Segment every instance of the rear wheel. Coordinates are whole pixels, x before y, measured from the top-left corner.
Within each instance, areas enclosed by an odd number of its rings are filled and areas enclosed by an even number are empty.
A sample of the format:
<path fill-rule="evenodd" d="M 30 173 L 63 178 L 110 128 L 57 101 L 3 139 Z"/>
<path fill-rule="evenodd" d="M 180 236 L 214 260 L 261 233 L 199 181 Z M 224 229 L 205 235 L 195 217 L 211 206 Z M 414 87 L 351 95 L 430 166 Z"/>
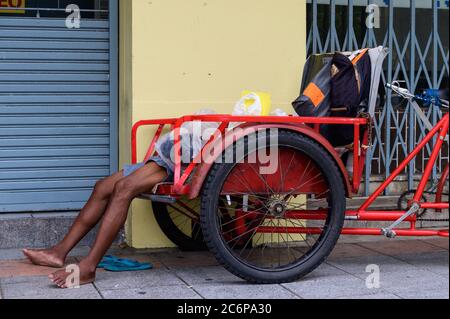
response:
<path fill-rule="evenodd" d="M 332 250 L 338 239 L 343 225 L 345 209 L 345 198 L 344 187 L 341 175 L 332 158 L 321 146 L 307 137 L 288 131 L 278 131 L 275 136 L 272 132 L 269 139 L 264 131 L 237 142 L 224 153 L 223 160 L 235 157 L 231 163 L 215 163 L 205 183 L 202 194 L 201 213 L 201 222 L 207 245 L 217 258 L 230 272 L 252 283 L 277 283 L 293 281 L 307 274 L 320 265 Z M 264 154 L 269 154 L 271 166 L 264 162 Z M 245 149 L 239 156 L 239 149 Z M 237 155 L 231 157 L 230 151 Z"/>
<path fill-rule="evenodd" d="M 205 250 L 206 247 L 199 221 L 200 200 L 195 200 L 179 199 L 175 204 L 169 204 L 156 202 L 152 202 L 152 206 L 155 218 L 161 229 L 168 238 L 182 250 L 187 251 L 192 251 Z"/>

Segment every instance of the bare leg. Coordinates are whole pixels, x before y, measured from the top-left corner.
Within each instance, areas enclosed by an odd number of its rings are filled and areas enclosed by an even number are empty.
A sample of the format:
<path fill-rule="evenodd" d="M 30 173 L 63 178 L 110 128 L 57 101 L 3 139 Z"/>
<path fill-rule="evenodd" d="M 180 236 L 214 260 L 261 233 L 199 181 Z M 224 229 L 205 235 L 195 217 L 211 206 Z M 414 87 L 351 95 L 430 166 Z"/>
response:
<path fill-rule="evenodd" d="M 156 184 L 164 180 L 167 176 L 167 171 L 154 163 L 149 163 L 131 175 L 120 180 L 116 183 L 99 229 L 96 240 L 88 256 L 80 262 L 79 266 L 80 272 L 80 283 L 81 285 L 93 282 L 95 279 L 95 272 L 98 264 L 111 245 L 118 232 L 125 222 L 131 202 L 136 196 L 142 193 L 151 191 Z M 66 278 L 71 274 L 62 269 L 49 276 L 52 281 L 62 288 L 67 288 Z"/>
<path fill-rule="evenodd" d="M 33 263 L 37 265 L 59 268 L 63 266 L 67 255 L 75 246 L 98 222 L 104 213 L 116 182 L 123 178 L 123 172 L 121 171 L 97 182 L 89 199 L 74 222 L 69 231 L 62 241 L 52 248 L 43 250 L 36 250 L 24 249 L 23 252 L 28 259 Z"/>

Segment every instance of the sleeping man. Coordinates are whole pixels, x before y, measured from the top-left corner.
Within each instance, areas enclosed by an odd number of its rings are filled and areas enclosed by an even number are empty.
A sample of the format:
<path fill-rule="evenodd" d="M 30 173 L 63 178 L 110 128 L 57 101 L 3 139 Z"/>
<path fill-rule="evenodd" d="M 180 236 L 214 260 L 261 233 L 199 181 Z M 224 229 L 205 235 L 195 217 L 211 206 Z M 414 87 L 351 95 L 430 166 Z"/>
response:
<path fill-rule="evenodd" d="M 156 149 L 159 155 L 151 157 L 147 162 L 126 166 L 122 170 L 97 182 L 89 199 L 81 211 L 63 240 L 50 249 L 38 250 L 24 249 L 22 253 L 34 264 L 47 267 L 62 268 L 65 264 L 66 258 L 70 252 L 90 230 L 100 223 L 96 239 L 88 255 L 78 265 L 80 272 L 79 285 L 89 284 L 95 280 L 96 269 L 98 265 L 125 223 L 131 202 L 134 198 L 143 193 L 150 193 L 156 184 L 173 181 L 174 165 L 173 156 L 174 142 L 173 131 L 160 139 Z M 192 126 L 191 130 L 181 127 L 181 160 L 183 165 L 187 163 L 201 151 L 191 144 L 202 145 L 206 144 L 201 137 L 203 133 L 214 132 L 218 125 L 214 123 L 203 123 L 196 125 L 188 122 L 186 127 Z M 72 273 L 64 269 L 55 272 L 48 277 L 60 288 L 70 288 L 69 277 Z M 201 110 L 195 114 L 213 114 L 216 112 L 209 110 Z M 195 144 L 193 134 L 197 139 Z M 197 129 L 197 133 L 191 133 Z"/>

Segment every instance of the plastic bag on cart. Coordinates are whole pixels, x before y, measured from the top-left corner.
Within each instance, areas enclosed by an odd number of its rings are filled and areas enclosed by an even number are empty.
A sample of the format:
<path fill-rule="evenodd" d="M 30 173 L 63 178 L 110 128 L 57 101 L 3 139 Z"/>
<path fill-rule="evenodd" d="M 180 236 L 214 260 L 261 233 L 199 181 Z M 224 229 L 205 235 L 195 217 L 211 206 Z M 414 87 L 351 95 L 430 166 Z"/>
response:
<path fill-rule="evenodd" d="M 260 92 L 244 91 L 241 98 L 235 105 L 232 114 L 234 116 L 265 116 L 269 115 L 272 106 L 271 101 L 271 94 L 264 92 Z M 230 129 L 234 128 L 242 124 L 238 122 L 233 122 L 228 125 Z"/>
<path fill-rule="evenodd" d="M 183 123 L 180 129 L 181 163 L 185 165 L 189 164 L 201 151 L 203 147 L 208 141 L 211 135 L 215 132 L 220 123 L 214 122 L 191 121 Z M 160 138 L 155 145 L 155 149 L 159 156 L 173 171 L 175 166 L 174 147 L 175 135 L 173 130 Z M 218 114 L 214 110 L 208 109 L 202 109 L 195 113 L 195 115 L 199 115 Z"/>

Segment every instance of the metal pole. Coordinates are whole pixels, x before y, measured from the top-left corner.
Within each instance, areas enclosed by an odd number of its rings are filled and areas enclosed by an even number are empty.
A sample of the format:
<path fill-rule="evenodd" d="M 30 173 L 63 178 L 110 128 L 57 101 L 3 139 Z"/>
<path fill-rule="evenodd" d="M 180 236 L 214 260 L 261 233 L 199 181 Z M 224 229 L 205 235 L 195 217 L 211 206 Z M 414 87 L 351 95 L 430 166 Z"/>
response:
<path fill-rule="evenodd" d="M 336 20 L 336 16 L 335 0 L 330 0 L 330 48 L 331 52 L 337 51 L 336 50 L 336 30 L 335 26 Z"/>
<path fill-rule="evenodd" d="M 438 39 L 439 35 L 438 24 L 438 1 L 432 1 L 433 28 L 432 33 L 433 31 L 433 85 L 433 89 L 439 89 L 438 76 Z M 437 108 L 433 106 L 432 115 L 432 122 L 434 125 L 437 121 Z M 432 174 L 432 178 L 434 181 L 437 177 L 437 163 L 433 167 Z M 433 144 L 437 143 L 436 142 L 436 138 L 433 138 Z"/>
<path fill-rule="evenodd" d="M 374 151 L 374 147 L 368 149 L 366 160 L 365 170 L 365 174 L 364 191 L 366 196 L 368 196 L 370 192 L 370 181 L 372 170 L 372 163 Z M 372 42 L 371 39 L 372 35 L 372 31 L 371 29 L 367 29 L 367 47 L 370 47 Z M 369 5 L 373 2 L 370 0 L 368 0 L 368 5 Z M 379 145 L 379 146 L 381 150 L 382 145 Z M 376 121 L 375 117 L 373 121 Z"/>
<path fill-rule="evenodd" d="M 118 102 L 119 98 L 119 74 L 118 70 L 119 66 L 119 41 L 119 4 L 118 0 L 110 0 L 109 5 L 110 45 L 109 49 L 110 57 L 110 168 L 111 174 L 117 171 L 119 166 L 119 152 L 118 148 L 119 143 L 118 139 L 119 119 L 119 106 Z"/>
<path fill-rule="evenodd" d="M 313 54 L 319 53 L 317 51 L 318 32 L 317 23 L 317 0 L 312 0 L 312 45 Z"/>
<path fill-rule="evenodd" d="M 410 17 L 411 21 L 410 30 L 410 78 L 409 89 L 411 92 L 415 92 L 415 63 L 416 29 L 416 0 L 411 0 L 410 5 Z M 415 145 L 415 113 L 414 109 L 409 102 L 409 124 L 408 133 L 409 133 L 408 150 L 409 154 L 414 149 Z M 414 185 L 415 160 L 412 160 L 408 168 L 408 188 L 409 190 L 413 189 Z"/>
<path fill-rule="evenodd" d="M 354 15 L 353 0 L 348 0 L 348 36 L 347 38 L 348 44 L 347 46 L 349 51 L 353 51 L 353 40 L 354 30 L 353 21 Z"/>
<path fill-rule="evenodd" d="M 391 140 L 390 142 L 391 134 L 391 117 L 392 105 L 391 101 L 392 93 L 389 89 L 387 95 L 387 99 L 385 124 L 386 126 L 385 131 L 386 135 L 385 148 L 385 175 L 386 179 L 390 176 L 391 148 Z M 389 15 L 388 38 L 388 44 L 389 48 L 393 48 L 394 16 L 394 6 L 393 1 L 389 1 Z M 388 58 L 388 70 L 387 79 L 388 83 L 392 83 L 393 58 L 393 54 L 390 54 Z M 385 192 L 386 196 L 389 192 L 389 189 L 387 187 Z"/>

